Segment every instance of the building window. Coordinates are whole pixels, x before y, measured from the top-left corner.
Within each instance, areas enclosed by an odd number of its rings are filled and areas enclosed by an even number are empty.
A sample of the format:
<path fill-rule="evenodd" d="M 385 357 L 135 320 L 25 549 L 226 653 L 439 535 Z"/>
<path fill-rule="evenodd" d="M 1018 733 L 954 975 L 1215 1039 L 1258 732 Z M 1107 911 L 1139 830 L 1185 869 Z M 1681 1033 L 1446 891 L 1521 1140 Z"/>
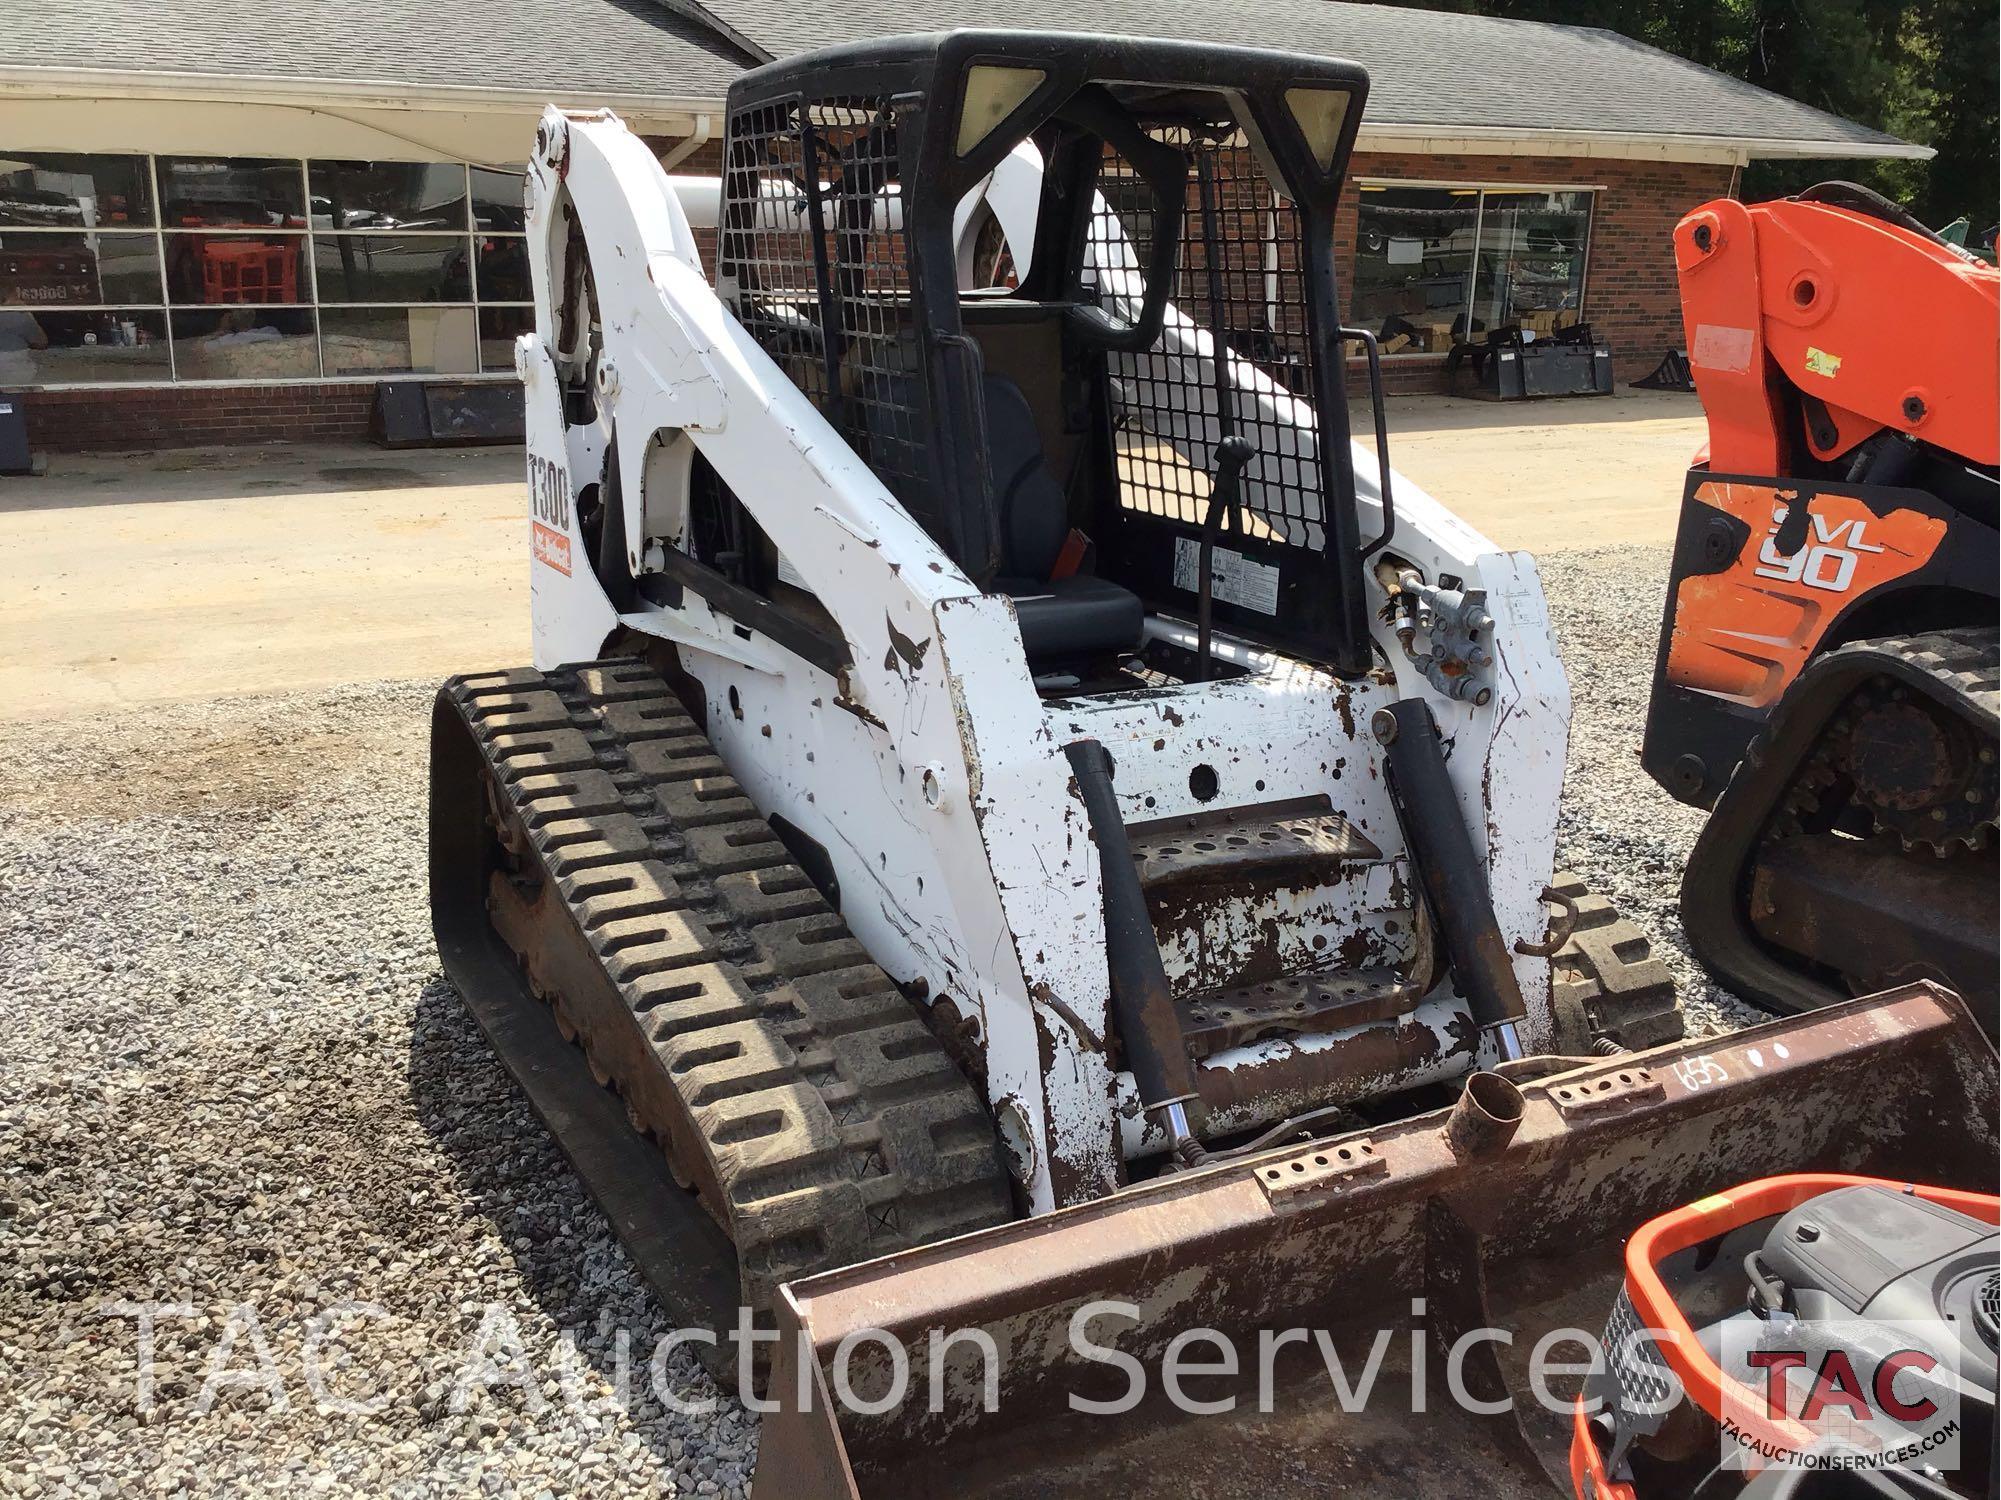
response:
<path fill-rule="evenodd" d="M 461 231 L 467 227 L 468 181 L 458 166 L 446 164 L 315 161 L 310 165 L 310 190 L 314 229 L 386 232 Z"/>
<path fill-rule="evenodd" d="M 297 162 L 283 159 L 158 157 L 155 161 L 165 226 L 174 229 L 212 229 L 301 230 L 305 229 L 303 180 Z"/>
<path fill-rule="evenodd" d="M 521 175 L 462 163 L 123 156 L 0 151 L 0 387 L 179 381 L 270 381 L 422 373 L 511 374 L 513 337 L 533 324 Z"/>
<path fill-rule="evenodd" d="M 470 372 L 481 368 L 475 309 L 468 307 L 369 307 L 337 308 L 329 306 L 321 311 L 321 341 L 328 376 L 397 372 Z"/>
<path fill-rule="evenodd" d="M 1376 332 L 1386 353 L 1441 353 L 1458 341 L 1476 341 L 1494 329 L 1516 325 L 1533 337 L 1582 321 L 1593 194 L 1592 190 L 1365 184 L 1361 185 L 1352 296 L 1353 322 Z"/>
<path fill-rule="evenodd" d="M 309 308 L 234 307 L 230 308 L 174 310 L 170 321 L 175 369 L 179 379 L 256 381 L 318 377 L 314 315 Z"/>
<path fill-rule="evenodd" d="M 144 157 L 38 153 L 15 153 L 0 159 L 0 226 L 29 226 L 78 229 L 119 227 L 150 228 L 154 225 L 150 172 Z"/>
<path fill-rule="evenodd" d="M 0 387 L 19 385 L 163 381 L 172 377 L 160 245 L 150 166 L 147 158 L 53 153 L 0 153 Z"/>
<path fill-rule="evenodd" d="M 1482 213 L 1472 305 L 1475 332 L 1514 324 L 1541 335 L 1582 320 L 1582 305 L 1593 195 L 1588 191 L 1508 192 L 1490 190 L 1482 193 Z"/>

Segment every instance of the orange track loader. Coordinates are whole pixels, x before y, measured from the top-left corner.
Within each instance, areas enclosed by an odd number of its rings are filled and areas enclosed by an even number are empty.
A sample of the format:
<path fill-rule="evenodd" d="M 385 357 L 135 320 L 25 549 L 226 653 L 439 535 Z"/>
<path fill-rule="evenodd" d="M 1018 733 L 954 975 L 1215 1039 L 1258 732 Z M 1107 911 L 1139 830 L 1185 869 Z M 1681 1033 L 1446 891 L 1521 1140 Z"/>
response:
<path fill-rule="evenodd" d="M 1828 184 L 1789 200 L 1751 205 L 1720 199 L 1686 216 L 1674 236 L 1691 369 L 1709 421 L 1710 444 L 1687 476 L 1642 759 L 1650 773 L 1679 800 L 1714 809 L 1687 868 L 1681 909 L 1691 945 L 1721 984 L 1774 1010 L 1793 1011 L 1916 978 L 1945 982 L 1965 996 L 1992 1035 L 1996 1010 L 1997 422 L 2001 272 L 1934 236 L 1894 205 L 1855 185 Z"/>

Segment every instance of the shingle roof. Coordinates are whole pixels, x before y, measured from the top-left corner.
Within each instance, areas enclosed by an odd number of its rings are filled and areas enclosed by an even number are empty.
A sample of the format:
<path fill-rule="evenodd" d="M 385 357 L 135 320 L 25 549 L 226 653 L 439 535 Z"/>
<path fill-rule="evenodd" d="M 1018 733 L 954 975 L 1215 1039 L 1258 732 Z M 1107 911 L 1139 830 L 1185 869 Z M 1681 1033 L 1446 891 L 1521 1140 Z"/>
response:
<path fill-rule="evenodd" d="M 123 70 L 156 74 L 197 74 L 333 80 L 434 88 L 469 87 L 565 96 L 650 93 L 673 99 L 720 99 L 746 60 L 726 39 L 657 0 L 485 0 L 467 8 L 427 0 L 225 0 L 199 5 L 160 0 L 32 0 L 8 7 L 8 21 L 0 30 L 0 65 Z"/>
<path fill-rule="evenodd" d="M 1811 141 L 1877 147 L 1903 144 L 1896 138 L 1764 90 L 1606 30 L 1327 0 L 869 0 L 707 0 L 710 8 L 769 51 L 781 56 L 833 41 L 959 26 L 1011 26 L 1228 41 L 1350 58 L 1370 70 L 1371 92 L 1364 125 L 1463 127 Z"/>
<path fill-rule="evenodd" d="M 1524 130 L 1811 143 L 1878 151 L 1904 146 L 1896 138 L 1755 87 L 1604 30 L 1325 0 L 629 0 L 490 0 L 466 10 L 423 0 L 233 0 L 230 4 L 179 5 L 153 0 L 44 0 L 14 7 L 0 47 L 0 65 L 305 78 L 429 87 L 515 90 L 567 98 L 648 93 L 675 100 L 719 99 L 746 58 L 726 27 L 775 56 L 872 36 L 964 26 L 1012 26 L 1239 42 L 1353 58 L 1369 68 L 1373 82 L 1365 127 L 1436 127 L 1440 133 Z"/>

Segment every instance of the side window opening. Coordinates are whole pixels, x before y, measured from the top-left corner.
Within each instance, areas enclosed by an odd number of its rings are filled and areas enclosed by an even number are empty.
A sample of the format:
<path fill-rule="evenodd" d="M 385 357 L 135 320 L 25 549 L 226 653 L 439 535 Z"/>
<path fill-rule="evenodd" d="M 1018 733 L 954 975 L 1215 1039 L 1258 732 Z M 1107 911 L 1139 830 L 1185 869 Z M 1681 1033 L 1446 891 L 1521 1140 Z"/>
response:
<path fill-rule="evenodd" d="M 983 206 L 972 246 L 970 279 L 961 290 L 972 292 L 994 290 L 1013 291 L 1019 288 L 1020 281 L 1011 247 L 1001 222 L 991 209 Z"/>
<path fill-rule="evenodd" d="M 1200 525 L 1210 494 L 1211 453 L 1222 435 L 1243 436 L 1258 452 L 1243 483 L 1246 531 L 1255 538 L 1312 549 L 1322 545 L 1320 458 L 1295 424 L 1306 409 L 1293 398 L 1312 390 L 1313 358 L 1299 213 L 1267 180 L 1256 154 L 1240 131 L 1156 130 L 1150 133 L 1179 145 L 1192 159 L 1170 324 L 1153 351 L 1115 358 L 1113 380 L 1121 507 L 1138 514 Z M 1088 242 L 1095 254 L 1117 257 L 1124 241 L 1143 259 L 1153 229 L 1146 187 L 1109 151 Z"/>

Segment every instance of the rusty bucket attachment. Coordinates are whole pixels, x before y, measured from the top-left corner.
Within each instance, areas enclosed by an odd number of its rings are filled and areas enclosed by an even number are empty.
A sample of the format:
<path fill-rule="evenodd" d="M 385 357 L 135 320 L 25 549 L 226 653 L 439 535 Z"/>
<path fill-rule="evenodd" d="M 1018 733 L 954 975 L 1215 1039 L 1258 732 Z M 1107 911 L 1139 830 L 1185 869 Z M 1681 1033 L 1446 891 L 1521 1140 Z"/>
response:
<path fill-rule="evenodd" d="M 1479 1093 L 1474 1111 L 1442 1112 L 1162 1178 L 1102 1201 L 797 1282 L 785 1288 L 755 1489 L 757 1500 L 942 1496 L 1485 1496 L 1495 1500 L 1568 1493 L 1568 1408 L 1618 1285 L 1625 1238 L 1648 1218 L 1736 1183 L 1785 1171 L 1841 1171 L 1991 1189 L 1996 1153 L 1996 1053 L 1955 996 L 1914 985 L 1719 1039 L 1681 1043 Z M 1578 1333 L 1549 1350 L 1571 1373 L 1536 1396 L 1528 1369 L 1537 1341 L 1564 1328 Z M 1078 1408 L 1079 1401 L 1131 1406 L 1112 1415 Z"/>

